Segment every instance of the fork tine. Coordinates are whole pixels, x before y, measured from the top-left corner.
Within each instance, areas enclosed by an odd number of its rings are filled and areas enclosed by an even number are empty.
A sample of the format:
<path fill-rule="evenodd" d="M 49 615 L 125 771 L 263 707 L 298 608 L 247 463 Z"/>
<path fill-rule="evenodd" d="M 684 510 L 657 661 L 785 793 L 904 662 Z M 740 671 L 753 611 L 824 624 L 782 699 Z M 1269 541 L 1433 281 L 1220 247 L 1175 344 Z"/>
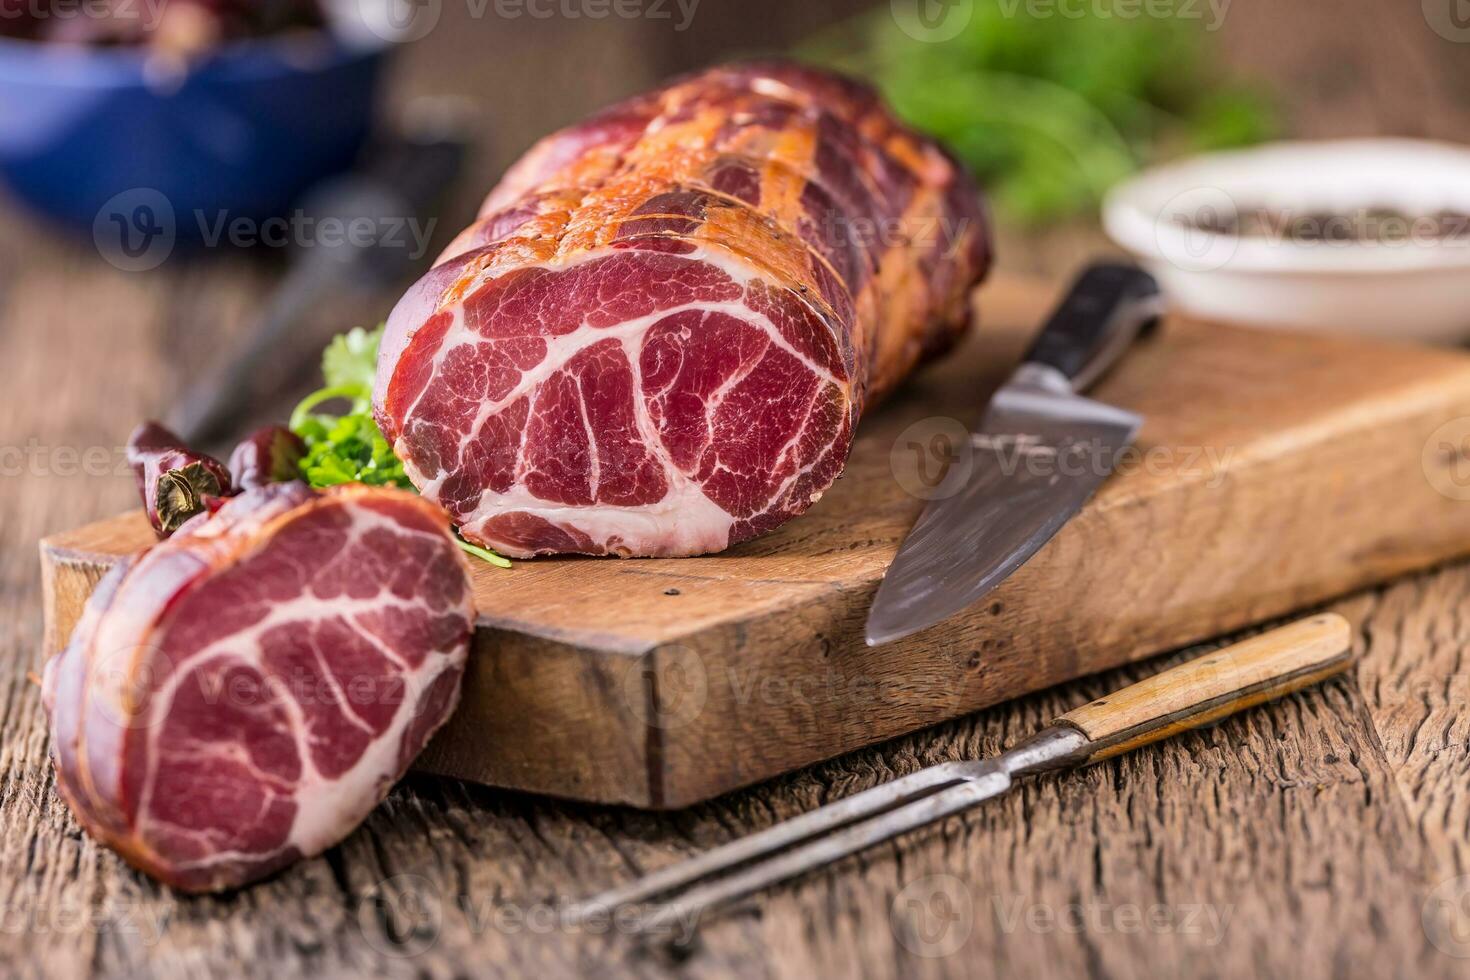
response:
<path fill-rule="evenodd" d="M 606 891 L 570 908 L 567 913 L 574 921 L 594 911 L 641 903 L 657 895 L 677 889 L 705 877 L 786 848 L 854 821 L 873 816 L 905 803 L 922 793 L 965 781 L 981 771 L 980 764 L 972 762 L 950 762 L 935 765 L 779 823 L 767 829 L 713 849 L 705 853 L 651 873 L 626 885 Z"/>
<path fill-rule="evenodd" d="M 1004 769 L 994 768 L 981 777 L 963 782 L 878 816 L 849 825 L 835 832 L 812 840 L 726 876 L 696 886 L 637 922 L 637 929 L 644 930 L 697 915 L 708 907 L 744 896 L 773 884 L 799 876 L 884 841 L 972 807 L 1009 789 L 1012 779 Z"/>
<path fill-rule="evenodd" d="M 991 760 L 938 765 L 788 821 L 567 909 L 572 923 L 690 885 L 679 897 L 632 924 L 642 929 L 700 912 L 705 908 L 801 874 L 974 805 L 1011 788 L 1012 777 L 1089 764 L 1168 736 L 1202 721 L 1217 719 L 1340 673 L 1352 664 L 1351 626 L 1339 616 L 1318 615 L 1173 668 L 1073 711 Z"/>

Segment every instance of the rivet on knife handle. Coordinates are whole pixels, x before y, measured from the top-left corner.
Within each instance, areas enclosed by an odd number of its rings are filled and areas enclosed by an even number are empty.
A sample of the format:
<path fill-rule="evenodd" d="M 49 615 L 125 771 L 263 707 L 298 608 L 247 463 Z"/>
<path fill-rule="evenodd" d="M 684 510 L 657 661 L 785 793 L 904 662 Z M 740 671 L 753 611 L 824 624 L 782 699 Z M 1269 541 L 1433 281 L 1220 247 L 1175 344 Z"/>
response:
<path fill-rule="evenodd" d="M 1089 764 L 1171 736 L 1187 728 L 1205 725 L 1244 709 L 1306 687 L 1345 670 L 1353 662 L 1351 629 L 1347 621 L 1336 614 L 1323 614 L 1294 623 L 1193 660 L 1069 712 L 1055 722 L 1077 728 L 1090 740 L 1079 753 Z"/>

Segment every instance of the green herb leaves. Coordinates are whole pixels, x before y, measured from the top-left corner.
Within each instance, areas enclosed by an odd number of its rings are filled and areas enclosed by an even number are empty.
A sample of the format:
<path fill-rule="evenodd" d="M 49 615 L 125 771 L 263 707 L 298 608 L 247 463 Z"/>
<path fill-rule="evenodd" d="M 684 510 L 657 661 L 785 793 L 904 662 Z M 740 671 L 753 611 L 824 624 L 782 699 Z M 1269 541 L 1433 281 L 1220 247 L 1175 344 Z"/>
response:
<path fill-rule="evenodd" d="M 291 413 L 290 428 L 306 442 L 307 452 L 300 464 L 302 475 L 311 485 L 321 487 L 353 482 L 413 489 L 401 465 L 371 416 L 371 394 L 377 353 L 383 330 L 382 326 L 370 332 L 359 327 L 334 338 L 324 351 L 322 368 L 326 386 L 307 396 Z M 318 413 L 318 406 L 338 400 L 349 402 L 348 411 L 337 415 Z"/>
<path fill-rule="evenodd" d="M 1274 125 L 1268 103 L 1251 90 L 1220 83 L 1207 41 L 1219 25 L 1212 5 L 1158 0 L 1142 10 L 1109 0 L 1064 11 L 1064 5 L 1013 0 L 974 0 L 971 14 L 958 36 L 938 43 L 917 39 L 903 30 L 886 7 L 818 35 L 799 54 L 874 81 L 902 117 L 945 142 L 980 177 L 1006 217 L 1024 223 L 1041 223 L 1092 209 L 1111 185 L 1157 157 L 1257 142 L 1269 136 Z"/>
<path fill-rule="evenodd" d="M 371 414 L 371 397 L 377 357 L 384 327 L 369 331 L 359 327 L 334 338 L 323 353 L 322 368 L 325 386 L 304 398 L 291 413 L 289 428 L 304 440 L 307 450 L 300 462 L 301 477 L 316 488 L 354 482 L 378 486 L 393 486 L 411 491 L 415 489 Z M 508 569 L 512 563 L 493 552 L 460 540 L 460 547 L 469 554 Z M 319 407 L 333 402 L 347 402 L 347 411 L 336 414 L 319 411 Z"/>
<path fill-rule="evenodd" d="M 380 325 L 370 332 L 359 326 L 335 337 L 324 350 L 322 361 L 323 380 L 327 387 L 357 386 L 369 396 L 375 377 L 377 356 L 384 329 L 384 325 Z"/>
<path fill-rule="evenodd" d="M 291 428 L 307 442 L 308 450 L 300 464 L 303 475 L 308 482 L 319 487 L 351 482 L 413 489 L 400 463 L 368 412 L 353 411 L 342 416 L 306 415 L 300 418 L 293 413 Z"/>

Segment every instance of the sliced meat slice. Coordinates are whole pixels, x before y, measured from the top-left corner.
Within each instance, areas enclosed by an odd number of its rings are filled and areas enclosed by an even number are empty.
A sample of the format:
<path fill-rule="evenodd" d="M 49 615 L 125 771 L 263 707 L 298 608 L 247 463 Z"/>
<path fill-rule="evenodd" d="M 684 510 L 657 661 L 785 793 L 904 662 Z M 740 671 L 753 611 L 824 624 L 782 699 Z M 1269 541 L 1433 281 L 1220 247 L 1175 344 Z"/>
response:
<path fill-rule="evenodd" d="M 404 491 L 348 485 L 320 493 L 291 482 L 252 489 L 184 526 L 171 538 L 114 568 L 91 598 L 69 646 L 47 665 L 44 687 L 59 786 L 81 825 L 139 869 L 184 890 L 205 892 L 244 884 L 338 843 L 380 801 L 456 705 L 473 621 L 467 569 L 441 509 Z"/>

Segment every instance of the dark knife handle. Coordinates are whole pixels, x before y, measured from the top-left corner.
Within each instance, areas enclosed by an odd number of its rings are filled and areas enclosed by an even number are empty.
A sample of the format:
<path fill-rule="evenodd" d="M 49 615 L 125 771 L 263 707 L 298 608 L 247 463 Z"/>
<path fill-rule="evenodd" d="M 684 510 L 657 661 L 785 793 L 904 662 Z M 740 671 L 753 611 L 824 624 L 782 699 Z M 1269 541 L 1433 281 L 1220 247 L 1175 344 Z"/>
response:
<path fill-rule="evenodd" d="M 1079 391 L 1087 387 L 1107 371 L 1145 325 L 1157 317 L 1159 310 L 1159 288 L 1153 277 L 1139 267 L 1122 264 L 1100 263 L 1089 267 L 1079 276 L 1034 343 L 1025 361 L 1050 366 L 1068 377 Z"/>

